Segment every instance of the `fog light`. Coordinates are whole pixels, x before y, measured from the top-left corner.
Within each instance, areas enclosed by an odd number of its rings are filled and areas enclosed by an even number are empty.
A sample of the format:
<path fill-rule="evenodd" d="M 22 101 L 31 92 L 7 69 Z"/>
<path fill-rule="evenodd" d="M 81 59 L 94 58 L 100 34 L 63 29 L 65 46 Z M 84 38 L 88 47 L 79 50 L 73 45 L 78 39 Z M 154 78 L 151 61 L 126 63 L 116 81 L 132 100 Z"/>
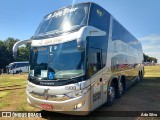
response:
<path fill-rule="evenodd" d="M 74 107 L 74 109 L 79 109 L 83 107 L 85 102 L 83 102 L 76 104 Z"/>

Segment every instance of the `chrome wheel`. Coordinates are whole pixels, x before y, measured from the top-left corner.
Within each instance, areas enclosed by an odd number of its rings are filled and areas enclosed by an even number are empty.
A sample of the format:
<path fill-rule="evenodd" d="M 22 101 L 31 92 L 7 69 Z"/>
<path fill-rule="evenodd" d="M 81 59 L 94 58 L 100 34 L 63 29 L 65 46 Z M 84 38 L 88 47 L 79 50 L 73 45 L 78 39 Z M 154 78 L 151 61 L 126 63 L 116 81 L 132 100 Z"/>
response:
<path fill-rule="evenodd" d="M 124 91 L 124 86 L 122 82 L 120 82 L 119 85 L 119 94 L 122 95 Z"/>
<path fill-rule="evenodd" d="M 118 86 L 118 89 L 117 96 L 115 97 L 119 98 L 124 94 L 125 90 L 125 85 L 123 81 L 121 79 Z"/>
<path fill-rule="evenodd" d="M 108 86 L 107 99 L 107 105 L 110 106 L 113 104 L 116 97 L 116 91 L 114 82 L 112 81 L 110 85 Z"/>
<path fill-rule="evenodd" d="M 110 96 L 110 100 L 113 101 L 115 97 L 115 90 L 113 86 L 110 86 L 109 94 Z"/>

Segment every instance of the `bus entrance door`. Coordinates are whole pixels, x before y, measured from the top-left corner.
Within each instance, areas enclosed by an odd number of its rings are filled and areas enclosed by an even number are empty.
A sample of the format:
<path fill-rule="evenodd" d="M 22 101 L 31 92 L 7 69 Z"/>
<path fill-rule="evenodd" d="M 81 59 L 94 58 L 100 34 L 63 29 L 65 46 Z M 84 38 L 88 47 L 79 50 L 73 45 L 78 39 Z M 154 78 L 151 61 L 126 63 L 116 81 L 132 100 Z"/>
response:
<path fill-rule="evenodd" d="M 88 70 L 91 77 L 91 110 L 93 110 L 100 106 L 102 103 L 102 97 L 103 99 L 102 94 L 102 72 L 100 72 L 102 65 L 102 50 L 100 49 L 94 48 L 90 48 L 89 53 L 89 61 L 88 61 L 89 63 L 88 68 L 89 66 L 89 70 Z"/>

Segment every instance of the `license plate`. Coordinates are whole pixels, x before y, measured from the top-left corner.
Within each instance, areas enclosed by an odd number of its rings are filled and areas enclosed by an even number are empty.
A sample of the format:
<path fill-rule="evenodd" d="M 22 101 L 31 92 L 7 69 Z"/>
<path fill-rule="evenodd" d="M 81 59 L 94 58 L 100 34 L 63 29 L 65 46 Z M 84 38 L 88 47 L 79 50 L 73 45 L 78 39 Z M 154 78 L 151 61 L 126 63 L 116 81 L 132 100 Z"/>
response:
<path fill-rule="evenodd" d="M 53 109 L 53 106 L 50 104 L 41 104 L 41 107 L 44 109 L 48 109 L 49 110 Z"/>

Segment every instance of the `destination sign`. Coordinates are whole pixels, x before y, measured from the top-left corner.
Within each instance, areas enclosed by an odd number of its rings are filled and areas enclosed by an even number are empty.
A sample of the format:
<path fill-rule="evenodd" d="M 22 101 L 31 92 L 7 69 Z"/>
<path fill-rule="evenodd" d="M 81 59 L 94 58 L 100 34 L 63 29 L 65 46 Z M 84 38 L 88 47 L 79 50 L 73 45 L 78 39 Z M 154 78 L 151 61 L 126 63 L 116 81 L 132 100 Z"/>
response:
<path fill-rule="evenodd" d="M 75 7 L 77 8 L 67 8 L 57 11 L 53 13 L 49 14 L 45 20 L 47 20 L 54 17 L 58 17 L 66 15 L 66 14 L 71 13 L 77 10 L 79 8 Z"/>

